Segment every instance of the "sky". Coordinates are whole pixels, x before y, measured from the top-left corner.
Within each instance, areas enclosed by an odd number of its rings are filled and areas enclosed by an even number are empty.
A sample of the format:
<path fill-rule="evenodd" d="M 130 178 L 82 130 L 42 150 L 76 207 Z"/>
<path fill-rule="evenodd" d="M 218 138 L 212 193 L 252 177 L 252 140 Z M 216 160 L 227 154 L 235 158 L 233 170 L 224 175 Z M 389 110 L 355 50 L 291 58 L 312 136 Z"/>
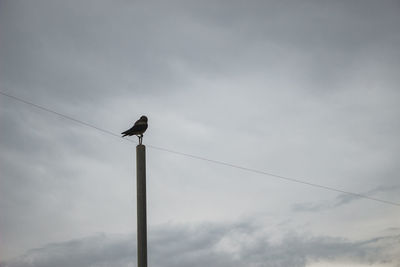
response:
<path fill-rule="evenodd" d="M 396 0 L 314 1 L 310 0 L 230 1 L 37 0 L 0 0 L 0 173 L 0 267 L 136 266 L 136 227 L 135 136 L 126 140 L 116 136 L 130 127 L 142 114 L 149 118 L 149 127 L 144 137 L 147 158 L 148 266 L 199 266 L 302 267 L 363 266 L 400 267 L 400 206 L 293 182 L 260 172 L 273 174 L 399 204 L 400 102 L 400 2 Z M 4 93 L 97 127 L 89 127 L 9 97 Z M 241 167 L 235 168 L 213 162 L 222 162 Z M 183 153 L 207 159 L 203 160 L 173 152 Z"/>

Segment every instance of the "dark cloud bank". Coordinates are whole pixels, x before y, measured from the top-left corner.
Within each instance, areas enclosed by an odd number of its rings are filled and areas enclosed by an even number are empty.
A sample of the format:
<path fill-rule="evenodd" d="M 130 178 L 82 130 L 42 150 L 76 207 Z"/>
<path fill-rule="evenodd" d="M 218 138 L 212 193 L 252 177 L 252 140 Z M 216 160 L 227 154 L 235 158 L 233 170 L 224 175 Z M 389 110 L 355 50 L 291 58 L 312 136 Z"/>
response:
<path fill-rule="evenodd" d="M 203 224 L 194 226 L 182 225 L 167 225 L 156 227 L 150 231 L 149 252 L 149 266 L 173 267 L 188 266 L 215 266 L 219 267 L 232 266 L 288 266 L 299 267 L 311 262 L 321 261 L 348 262 L 371 264 L 380 263 L 400 264 L 400 259 L 395 250 L 400 241 L 400 234 L 388 236 L 381 236 L 365 240 L 351 241 L 341 238 L 322 236 L 318 237 L 295 233 L 287 233 L 279 240 L 272 240 L 263 228 L 245 222 L 232 225 L 212 224 Z M 60 267 L 75 266 L 87 267 L 92 266 L 136 266 L 136 237 L 132 235 L 119 235 L 97 234 L 89 237 L 58 243 L 49 244 L 41 248 L 33 249 L 22 256 L 13 260 L 1 263 L 0 267 L 17 267 L 36 266 L 45 267 L 56 266 Z"/>

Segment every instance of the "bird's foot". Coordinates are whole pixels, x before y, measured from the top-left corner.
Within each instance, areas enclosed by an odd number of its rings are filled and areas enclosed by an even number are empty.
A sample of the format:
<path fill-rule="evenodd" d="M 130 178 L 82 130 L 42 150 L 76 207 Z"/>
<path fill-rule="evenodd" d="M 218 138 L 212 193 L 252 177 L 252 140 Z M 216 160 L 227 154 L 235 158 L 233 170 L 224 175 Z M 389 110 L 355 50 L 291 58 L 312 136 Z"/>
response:
<path fill-rule="evenodd" d="M 142 141 L 143 135 L 139 135 L 141 136 L 138 136 L 139 140 L 139 145 L 143 144 L 142 143 Z"/>

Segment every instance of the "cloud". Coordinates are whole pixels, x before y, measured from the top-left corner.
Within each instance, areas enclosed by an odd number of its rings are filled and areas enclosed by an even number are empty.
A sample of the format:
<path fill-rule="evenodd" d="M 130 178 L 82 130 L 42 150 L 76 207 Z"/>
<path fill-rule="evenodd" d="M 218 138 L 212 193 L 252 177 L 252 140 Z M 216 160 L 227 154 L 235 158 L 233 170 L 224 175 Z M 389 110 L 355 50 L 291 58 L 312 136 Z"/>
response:
<path fill-rule="evenodd" d="M 150 231 L 149 246 L 149 265 L 157 267 L 210 266 L 222 267 L 233 266 L 270 266 L 281 267 L 285 266 L 302 267 L 311 262 L 325 260 L 335 262 L 343 262 L 366 263 L 370 264 L 379 263 L 400 264 L 400 258 L 396 246 L 400 239 L 400 235 L 383 236 L 357 241 L 351 241 L 341 238 L 322 236 L 311 236 L 299 233 L 286 233 L 280 241 L 273 241 L 263 228 L 247 222 L 234 224 L 165 225 L 156 227 Z M 41 248 L 30 250 L 24 255 L 16 259 L 1 263 L 0 267 L 44 267 L 57 266 L 61 267 L 78 266 L 84 267 L 107 266 L 136 266 L 136 241 L 134 235 L 123 235 L 97 234 L 89 237 L 63 242 L 49 244 Z"/>
<path fill-rule="evenodd" d="M 298 212 L 317 212 L 321 211 L 335 208 L 352 203 L 363 198 L 359 197 L 355 195 L 345 194 L 339 194 L 336 198 L 329 201 L 322 202 L 318 203 L 297 203 L 292 205 L 292 210 Z M 371 197 L 380 193 L 385 192 L 397 191 L 400 187 L 400 185 L 396 185 L 392 186 L 379 186 L 375 188 L 364 193 L 359 194 Z"/>
<path fill-rule="evenodd" d="M 397 183 L 399 150 L 398 66 L 399 28 L 398 3 L 394 1 L 330 2 L 273 0 L 269 1 L 198 1 L 92 1 L 38 0 L 34 1 L 0 1 L 0 82 L 1 90 L 116 133 L 126 129 L 143 113 L 151 120 L 145 143 L 293 177 L 310 177 L 309 182 L 365 192 L 373 185 Z M 94 232 L 131 232 L 134 212 L 131 147 L 92 129 L 88 129 L 30 107 L 24 107 L 1 96 L 0 111 L 0 212 L 0 258 L 9 259 L 29 248 Z M 299 200 L 312 203 L 326 197 L 326 192 L 289 184 L 273 179 L 192 160 L 188 160 L 169 154 L 149 151 L 149 193 L 151 217 L 157 225 L 168 221 L 190 222 L 234 220 L 236 216 L 264 211 L 273 212 L 282 220 L 296 217 L 285 212 L 289 206 Z M 396 226 L 396 212 L 370 212 L 362 221 L 374 221 L 377 228 Z M 338 227 L 345 221 L 352 225 L 357 224 L 336 208 L 334 218 L 326 224 L 339 229 L 343 235 L 354 232 L 352 227 Z M 339 198 L 322 206 L 316 205 L 305 208 L 318 210 L 337 207 L 355 201 L 347 197 Z M 373 232 L 368 226 L 360 235 Z M 213 262 L 221 257 L 218 251 Z M 387 225 L 380 220 L 385 215 Z M 45 223 L 42 218 L 53 218 Z"/>

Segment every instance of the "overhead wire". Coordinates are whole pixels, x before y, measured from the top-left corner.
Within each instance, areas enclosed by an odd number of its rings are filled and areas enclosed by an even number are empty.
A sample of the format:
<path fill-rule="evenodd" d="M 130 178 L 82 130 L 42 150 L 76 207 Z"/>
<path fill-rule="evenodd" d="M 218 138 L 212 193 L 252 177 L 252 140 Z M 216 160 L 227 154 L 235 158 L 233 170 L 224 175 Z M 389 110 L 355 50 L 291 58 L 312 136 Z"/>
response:
<path fill-rule="evenodd" d="M 336 188 L 315 183 L 305 181 L 300 179 L 292 178 L 263 171 L 238 165 L 237 165 L 222 161 L 210 159 L 205 157 L 198 156 L 191 154 L 177 151 L 165 148 L 152 145 L 147 145 L 149 148 L 191 158 L 208 162 L 229 167 L 238 169 L 249 172 L 256 173 L 262 175 L 273 177 L 290 182 L 302 184 L 317 188 L 354 196 L 355 197 L 367 199 L 378 202 L 395 206 L 400 206 L 400 203 L 395 202 L 373 197 Z M 67 115 L 61 113 L 48 108 L 23 99 L 9 94 L 4 92 L 0 91 L 0 94 L 12 99 L 37 108 L 42 110 L 59 116 L 84 126 L 89 127 L 109 135 L 116 137 L 121 138 L 121 136 L 115 133 Z M 137 143 L 132 140 L 128 139 L 123 139 L 123 140 L 135 143 Z"/>

